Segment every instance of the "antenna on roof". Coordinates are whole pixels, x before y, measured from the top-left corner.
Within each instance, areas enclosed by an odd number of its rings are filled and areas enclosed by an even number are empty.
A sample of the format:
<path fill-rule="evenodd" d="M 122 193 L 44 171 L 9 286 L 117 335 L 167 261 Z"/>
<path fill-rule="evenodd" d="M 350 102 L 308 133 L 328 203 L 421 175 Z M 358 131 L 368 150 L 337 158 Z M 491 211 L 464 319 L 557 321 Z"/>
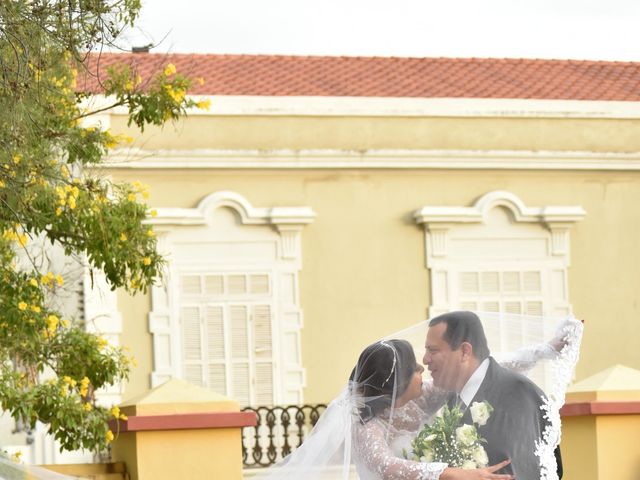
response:
<path fill-rule="evenodd" d="M 133 53 L 149 53 L 150 49 L 154 46 L 153 45 L 152 43 L 142 46 L 132 46 L 131 51 Z"/>

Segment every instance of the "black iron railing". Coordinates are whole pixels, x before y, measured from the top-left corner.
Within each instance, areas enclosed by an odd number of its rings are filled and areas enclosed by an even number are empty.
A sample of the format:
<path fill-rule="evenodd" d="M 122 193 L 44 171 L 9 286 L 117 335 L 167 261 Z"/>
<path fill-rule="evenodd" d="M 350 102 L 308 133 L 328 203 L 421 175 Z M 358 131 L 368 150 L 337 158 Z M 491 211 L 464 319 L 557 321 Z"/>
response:
<path fill-rule="evenodd" d="M 244 427 L 242 434 L 242 445 L 243 463 L 245 468 L 265 467 L 274 464 L 300 446 L 319 418 L 326 407 L 323 403 L 317 405 L 257 407 L 246 407 L 241 411 L 251 411 L 256 413 L 257 419 L 257 427 Z"/>

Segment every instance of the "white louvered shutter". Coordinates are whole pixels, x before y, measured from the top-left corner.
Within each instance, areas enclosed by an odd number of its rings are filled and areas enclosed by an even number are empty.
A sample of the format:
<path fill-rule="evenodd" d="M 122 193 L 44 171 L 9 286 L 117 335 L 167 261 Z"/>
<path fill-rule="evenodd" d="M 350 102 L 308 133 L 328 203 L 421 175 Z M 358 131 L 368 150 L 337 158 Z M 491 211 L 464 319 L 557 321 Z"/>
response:
<path fill-rule="evenodd" d="M 457 285 L 453 286 L 457 294 L 458 306 L 463 309 L 491 312 L 501 312 L 517 314 L 544 315 L 544 293 L 542 287 L 542 272 L 533 270 L 521 271 L 459 271 L 457 278 Z"/>
<path fill-rule="evenodd" d="M 189 274 L 181 276 L 181 334 L 183 369 L 184 378 L 190 382 L 208 387 L 219 393 L 234 398 L 242 405 L 272 405 L 274 401 L 273 320 L 273 305 L 271 277 L 268 273 L 242 274 L 207 273 L 200 275 Z"/>
<path fill-rule="evenodd" d="M 184 376 L 185 380 L 198 385 L 203 385 L 203 379 L 202 342 L 202 336 L 200 316 L 200 308 L 197 306 L 183 306 L 180 310 Z"/>
<path fill-rule="evenodd" d="M 207 352 L 208 362 L 208 367 L 207 386 L 219 393 L 226 394 L 226 385 L 227 379 L 225 363 L 226 350 L 225 345 L 224 310 L 222 306 L 218 306 L 208 305 L 206 309 Z"/>
<path fill-rule="evenodd" d="M 253 342 L 255 361 L 255 404 L 260 405 L 269 405 L 273 404 L 273 356 L 272 347 L 273 343 L 272 338 L 272 313 L 270 305 L 255 305 L 252 310 Z"/>
<path fill-rule="evenodd" d="M 249 343 L 249 315 L 247 306 L 243 305 L 232 305 L 229 310 L 231 337 L 231 362 L 232 366 L 231 377 L 231 396 L 236 399 L 242 404 L 250 404 L 250 366 Z"/>

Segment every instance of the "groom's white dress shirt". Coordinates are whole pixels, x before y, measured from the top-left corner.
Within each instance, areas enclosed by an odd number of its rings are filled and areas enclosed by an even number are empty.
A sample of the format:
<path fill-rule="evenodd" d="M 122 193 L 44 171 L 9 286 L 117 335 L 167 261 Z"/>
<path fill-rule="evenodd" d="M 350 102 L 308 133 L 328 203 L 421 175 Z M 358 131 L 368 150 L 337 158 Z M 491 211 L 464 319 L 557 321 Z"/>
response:
<path fill-rule="evenodd" d="M 468 407 L 479 389 L 486 375 L 490 363 L 489 358 L 485 358 L 480 364 L 463 387 L 459 394 L 460 399 L 464 402 L 464 408 Z"/>

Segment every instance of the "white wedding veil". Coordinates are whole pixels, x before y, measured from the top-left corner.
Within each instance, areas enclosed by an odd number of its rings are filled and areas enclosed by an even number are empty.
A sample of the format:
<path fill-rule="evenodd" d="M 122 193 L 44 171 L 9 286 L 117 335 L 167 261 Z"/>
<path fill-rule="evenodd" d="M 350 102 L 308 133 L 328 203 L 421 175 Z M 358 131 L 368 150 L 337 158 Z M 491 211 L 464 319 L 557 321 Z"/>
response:
<path fill-rule="evenodd" d="M 398 427 L 407 411 L 406 397 L 416 388 L 413 375 L 422 363 L 429 321 L 424 321 L 404 330 L 391 334 L 369 346 L 363 345 L 362 351 L 340 394 L 331 402 L 301 446 L 280 462 L 252 477 L 261 480 L 319 480 L 331 478 L 371 480 L 386 479 L 381 470 L 373 471 L 364 464 L 363 457 L 371 446 L 358 434 L 368 422 L 376 422 L 381 439 L 391 441 L 391 433 L 406 427 Z M 554 480 L 558 479 L 555 452 L 560 439 L 560 422 L 559 409 L 563 404 L 566 389 L 572 378 L 578 357 L 583 325 L 572 317 L 559 318 L 492 313 L 478 313 L 485 331 L 492 357 L 514 370 L 525 374 L 539 387 L 544 419 L 543 427 L 533 447 L 535 456 L 539 461 L 540 480 Z M 444 401 L 446 393 L 437 389 L 423 389 L 423 394 L 432 396 L 425 401 Z M 437 478 L 438 472 L 432 476 L 415 476 L 415 478 Z M 424 382 L 432 382 L 425 370 Z M 398 458 L 398 462 L 413 463 L 408 460 Z M 427 414 L 420 422 L 429 421 Z M 428 392 L 440 392 L 439 396 Z M 405 474 L 402 478 L 414 478 Z"/>
<path fill-rule="evenodd" d="M 77 479 L 77 477 L 67 476 L 42 467 L 21 464 L 16 460 L 0 454 L 0 480 L 70 480 Z"/>

